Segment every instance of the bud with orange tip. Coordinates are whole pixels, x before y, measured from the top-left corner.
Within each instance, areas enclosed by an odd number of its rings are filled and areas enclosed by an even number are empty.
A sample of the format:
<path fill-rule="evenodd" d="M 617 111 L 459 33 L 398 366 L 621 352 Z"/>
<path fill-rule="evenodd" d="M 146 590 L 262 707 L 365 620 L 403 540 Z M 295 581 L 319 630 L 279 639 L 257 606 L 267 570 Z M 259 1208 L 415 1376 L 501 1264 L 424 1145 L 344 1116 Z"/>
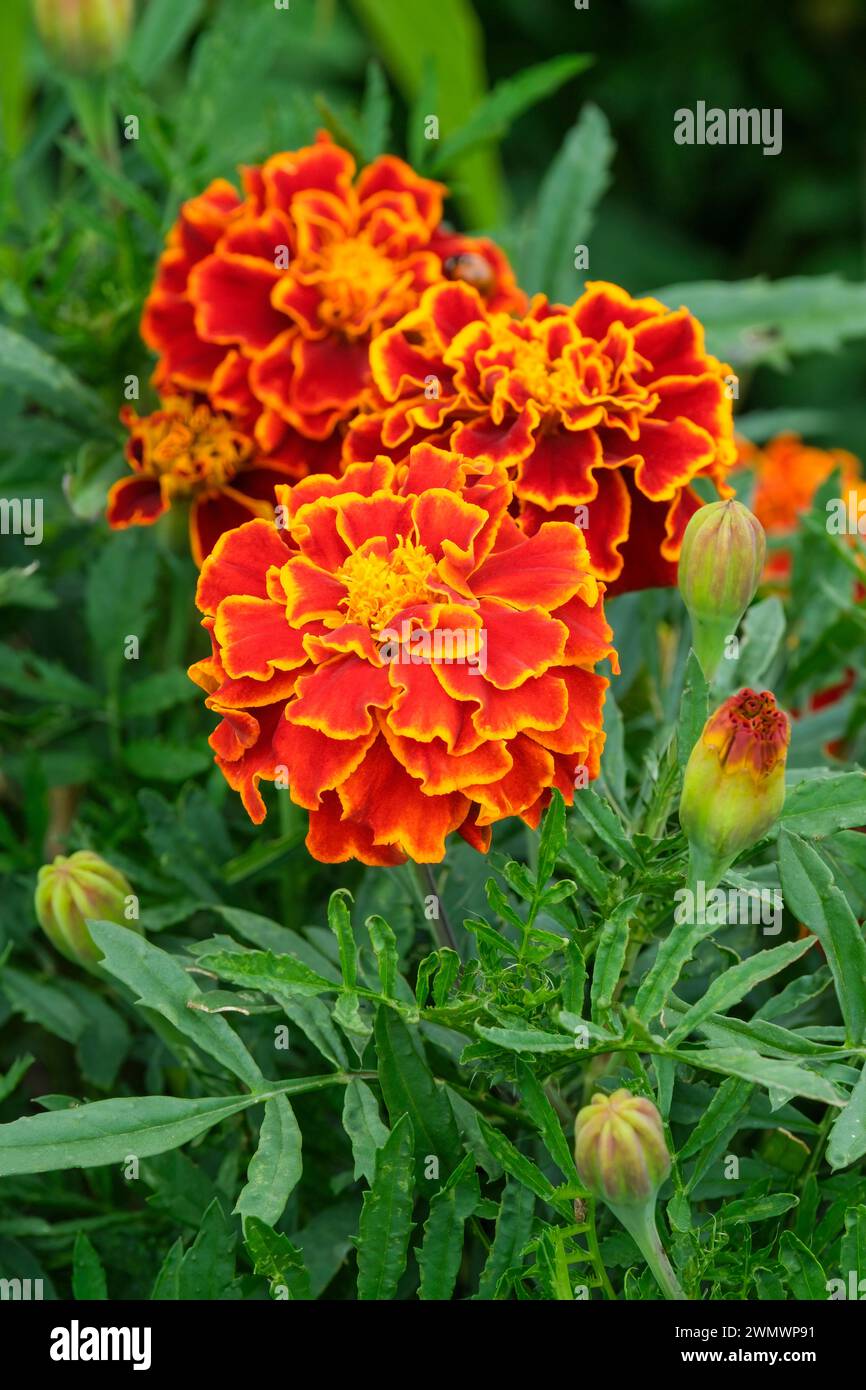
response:
<path fill-rule="evenodd" d="M 686 765 L 679 811 L 680 822 L 689 841 L 693 875 L 714 886 L 737 856 L 757 842 L 771 829 L 782 810 L 785 794 L 785 766 L 791 731 L 787 717 L 777 706 L 773 694 L 745 689 L 726 699 L 707 721 Z"/>

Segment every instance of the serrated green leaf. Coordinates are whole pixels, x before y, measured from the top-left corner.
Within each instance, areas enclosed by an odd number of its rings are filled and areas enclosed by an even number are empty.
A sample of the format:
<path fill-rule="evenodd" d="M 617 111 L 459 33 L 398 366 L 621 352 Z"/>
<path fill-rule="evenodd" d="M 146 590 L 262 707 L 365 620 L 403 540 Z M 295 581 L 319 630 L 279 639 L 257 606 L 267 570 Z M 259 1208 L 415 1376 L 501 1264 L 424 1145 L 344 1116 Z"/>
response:
<path fill-rule="evenodd" d="M 537 880 L 539 886 L 543 886 L 552 875 L 557 859 L 565 844 L 566 838 L 566 828 L 565 805 L 562 795 L 558 790 L 554 790 L 551 796 L 551 801 L 541 824 L 539 840 Z"/>
<path fill-rule="evenodd" d="M 434 1196 L 430 1205 L 430 1214 L 424 1226 L 424 1239 L 416 1254 L 421 1276 L 418 1296 L 422 1301 L 447 1300 L 452 1296 L 461 1262 L 465 1221 L 474 1213 L 480 1199 L 480 1191 L 473 1154 L 467 1154 L 448 1179 L 444 1189 Z"/>
<path fill-rule="evenodd" d="M 301 1133 L 289 1101 L 285 1096 L 278 1096 L 266 1102 L 256 1150 L 250 1161 L 245 1185 L 239 1195 L 234 1211 L 244 1217 L 255 1217 L 270 1226 L 275 1226 L 282 1215 L 289 1197 L 302 1176 L 303 1167 Z"/>
<path fill-rule="evenodd" d="M 676 734 L 678 766 L 684 768 L 695 744 L 700 736 L 708 716 L 708 684 L 695 651 L 690 649 L 686 666 Z"/>
<path fill-rule="evenodd" d="M 343 1126 L 351 1142 L 354 1161 L 354 1177 L 357 1181 L 362 1175 L 371 1185 L 374 1177 L 377 1151 L 383 1146 L 389 1135 L 387 1127 L 382 1123 L 376 1098 L 369 1086 L 362 1080 L 353 1077 L 346 1087 L 342 1116 Z"/>
<path fill-rule="evenodd" d="M 505 1183 L 496 1224 L 494 1240 L 480 1277 L 476 1299 L 494 1299 L 500 1281 L 508 1271 L 519 1265 L 521 1253 L 528 1243 L 531 1235 L 535 1200 L 534 1194 L 523 1184 L 509 1177 Z"/>
<path fill-rule="evenodd" d="M 753 1052 L 721 1048 L 691 1049 L 687 1051 L 681 1048 L 677 1053 L 678 1058 L 689 1065 L 740 1078 L 779 1092 L 802 1096 L 840 1107 L 844 1105 L 844 1099 L 829 1081 L 797 1062 L 765 1057 Z"/>
<path fill-rule="evenodd" d="M 224 1018 L 191 1009 L 188 1002 L 202 998 L 202 993 L 188 972 L 171 956 L 131 930 L 106 922 L 88 923 L 93 940 L 104 954 L 101 968 L 122 981 L 136 996 L 137 1002 L 153 1010 L 165 1018 L 186 1037 L 238 1078 L 253 1088 L 263 1085 L 262 1073 L 246 1047 Z"/>
<path fill-rule="evenodd" d="M 338 992 L 338 985 L 322 976 L 301 961 L 289 955 L 276 955 L 270 951 L 245 950 L 236 952 L 225 951 L 209 953 L 198 958 L 201 968 L 212 972 L 221 978 L 246 988 L 279 995 L 291 993 L 304 997 Z"/>
<path fill-rule="evenodd" d="M 787 829 L 806 839 L 821 839 L 839 830 L 859 827 L 866 823 L 866 772 L 857 771 L 834 775 L 825 775 L 800 782 L 788 792 L 778 823 L 780 829 Z"/>
<path fill-rule="evenodd" d="M 452 135 L 445 140 L 432 165 L 432 173 L 437 174 L 447 172 L 455 158 L 478 146 L 501 138 L 520 114 L 556 90 L 568 80 L 592 64 L 592 56 L 570 53 L 524 69 L 515 76 L 501 81 L 483 97 L 465 123 Z"/>
<path fill-rule="evenodd" d="M 350 913 L 351 896 L 347 890 L 339 889 L 330 896 L 328 907 L 328 923 L 337 938 L 343 983 L 349 989 L 353 989 L 357 981 L 357 950 L 352 927 Z"/>
<path fill-rule="evenodd" d="M 394 997 L 398 965 L 398 953 L 396 936 L 392 928 L 382 917 L 375 915 L 366 919 L 366 925 L 377 963 L 382 993 L 386 997 Z"/>
<path fill-rule="evenodd" d="M 574 801 L 575 807 L 595 832 L 601 842 L 606 844 L 622 859 L 632 867 L 640 870 L 644 868 L 642 859 L 629 840 L 614 812 L 606 802 L 596 794 L 591 787 L 586 787 L 575 794 Z"/>
<path fill-rule="evenodd" d="M 109 1100 L 24 1117 L 0 1127 L 0 1176 L 122 1163 L 130 1154 L 142 1158 L 183 1145 L 223 1120 L 256 1103 L 253 1096 L 218 1097 L 189 1100 L 166 1096 L 142 1096 Z"/>
<path fill-rule="evenodd" d="M 769 1194 L 755 1198 L 746 1198 L 726 1203 L 722 1209 L 720 1215 L 725 1224 L 744 1224 L 776 1219 L 797 1205 L 799 1200 L 794 1194 L 788 1193 Z"/>
<path fill-rule="evenodd" d="M 391 109 L 391 102 L 387 84 L 381 67 L 378 62 L 372 61 L 367 65 L 366 82 L 361 112 L 360 129 L 360 140 L 361 150 L 365 163 L 370 163 L 386 151 L 388 146 Z"/>
<path fill-rule="evenodd" d="M 536 207 L 532 213 L 521 263 L 521 282 L 529 293 L 545 292 L 552 301 L 571 303 L 579 292 L 583 278 L 575 266 L 575 247 L 586 244 L 594 220 L 595 210 L 610 181 L 610 167 L 615 149 L 607 119 L 597 106 L 588 102 L 565 138 L 543 180 Z"/>
<path fill-rule="evenodd" d="M 378 1152 L 374 1181 L 364 1196 L 357 1245 L 357 1294 L 359 1301 L 393 1299 L 406 1263 L 411 1232 L 414 1191 L 414 1137 L 409 1114 L 403 1114 L 395 1125 L 387 1141 Z"/>
<path fill-rule="evenodd" d="M 179 1298 L 184 1301 L 237 1299 L 239 1295 L 234 1279 L 236 1234 L 216 1197 L 203 1217 L 200 1229 L 193 1243 L 183 1256 L 178 1273 Z"/>
<path fill-rule="evenodd" d="M 0 385 L 10 387 L 53 414 L 77 420 L 92 430 L 95 422 L 105 428 L 109 415 L 101 399 L 56 358 L 52 356 L 32 341 L 4 325 L 0 325 Z"/>
<path fill-rule="evenodd" d="M 530 1191 L 556 1209 L 562 1211 L 565 1204 L 558 1198 L 552 1185 L 534 1162 L 516 1148 L 502 1131 L 495 1129 L 483 1116 L 479 1115 L 479 1124 L 484 1138 L 491 1152 L 506 1172 Z"/>
<path fill-rule="evenodd" d="M 866 285 L 844 281 L 837 274 L 790 277 L 773 282 L 762 277 L 743 281 L 711 281 L 672 285 L 651 292 L 673 310 L 684 304 L 705 326 L 709 350 L 725 361 L 752 366 L 764 362 L 783 367 L 792 356 L 819 351 L 833 351 L 850 339 L 866 336 Z"/>
<path fill-rule="evenodd" d="M 842 1239 L 840 1253 L 840 1267 L 846 1280 L 852 1270 L 858 1282 L 866 1278 L 866 1206 L 860 1205 L 848 1209 L 845 1213 L 845 1233 Z"/>
<path fill-rule="evenodd" d="M 612 1006 L 615 991 L 624 967 L 629 941 L 629 927 L 641 901 L 638 893 L 621 901 L 601 927 L 596 951 L 590 992 L 592 1016 L 593 1021 L 604 1022 Z"/>
<path fill-rule="evenodd" d="M 815 943 L 813 938 L 806 938 L 757 953 L 725 971 L 710 984 L 701 998 L 685 1012 L 668 1036 L 668 1042 L 674 1046 L 690 1034 L 712 1013 L 722 1013 L 741 1001 L 757 985 L 779 973 L 810 950 Z"/>
<path fill-rule="evenodd" d="M 107 1286 L 105 1272 L 98 1253 L 85 1233 L 79 1231 L 73 1249 L 72 1287 L 75 1300 L 107 1300 Z"/>
<path fill-rule="evenodd" d="M 518 1089 L 525 1109 L 540 1135 L 548 1152 L 561 1171 L 566 1181 L 573 1181 L 575 1177 L 575 1167 L 569 1143 L 564 1134 L 560 1120 L 541 1084 L 530 1067 L 522 1060 L 518 1060 L 516 1071 Z"/>
<path fill-rule="evenodd" d="M 310 1277 L 301 1251 L 283 1234 L 272 1229 L 270 1225 L 254 1216 L 247 1216 L 243 1224 L 244 1241 L 253 1263 L 256 1274 L 269 1279 L 272 1295 L 284 1296 L 293 1301 L 306 1301 L 311 1298 Z"/>
<path fill-rule="evenodd" d="M 834 884 L 830 870 L 813 848 L 786 829 L 780 838 L 779 857 L 783 894 L 788 907 L 820 941 L 832 973 L 836 991 L 849 1042 L 858 1044 L 866 1040 L 866 941 L 845 897 Z"/>
<path fill-rule="evenodd" d="M 419 1035 L 406 1024 L 393 1009 L 380 1006 L 376 1015 L 375 1034 L 379 1078 L 385 1102 L 393 1127 L 404 1113 L 410 1116 L 413 1129 L 418 1181 L 421 1190 L 430 1191 L 430 1179 L 425 1176 L 427 1159 L 438 1159 L 439 1171 L 449 1171 L 455 1167 L 460 1156 L 460 1142 L 455 1120 L 445 1092 L 434 1080 L 425 1056 Z"/>
<path fill-rule="evenodd" d="M 866 1065 L 865 1065 L 845 1107 L 837 1117 L 830 1131 L 827 1146 L 827 1159 L 833 1169 L 847 1167 L 866 1153 Z"/>
<path fill-rule="evenodd" d="M 786 1272 L 786 1280 L 795 1298 L 799 1300 L 818 1300 L 823 1301 L 827 1299 L 827 1280 L 823 1268 L 813 1253 L 793 1232 L 785 1231 L 782 1235 L 779 1248 L 780 1258 Z"/>

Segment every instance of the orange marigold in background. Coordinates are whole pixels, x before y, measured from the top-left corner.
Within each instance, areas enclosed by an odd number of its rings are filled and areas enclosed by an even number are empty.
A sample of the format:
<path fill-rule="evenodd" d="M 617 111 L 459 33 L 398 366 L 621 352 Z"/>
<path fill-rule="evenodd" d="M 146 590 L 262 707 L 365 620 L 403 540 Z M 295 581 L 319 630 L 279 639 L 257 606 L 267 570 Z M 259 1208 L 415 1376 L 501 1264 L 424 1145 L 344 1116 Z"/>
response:
<path fill-rule="evenodd" d="M 841 496 L 846 499 L 851 492 L 866 500 L 866 491 L 859 461 L 852 453 L 838 449 L 825 450 L 804 444 L 797 434 L 786 433 L 776 437 L 761 449 L 743 439 L 738 440 L 738 464 L 755 472 L 755 485 L 752 508 L 770 538 L 789 535 L 796 531 L 801 515 L 809 511 L 819 487 L 836 471 L 840 472 Z M 787 581 L 791 568 L 791 555 L 788 548 L 769 549 L 764 575 L 766 581 Z"/>
<path fill-rule="evenodd" d="M 188 503 L 191 553 L 199 566 L 223 532 L 255 517 L 274 518 L 274 487 L 297 475 L 291 465 L 275 457 L 262 458 L 250 436 L 239 429 L 233 419 L 211 409 L 207 403 L 182 396 L 165 399 L 160 409 L 141 417 L 130 407 L 124 407 L 120 417 L 130 431 L 125 453 L 133 474 L 116 482 L 108 492 L 107 519 L 114 529 L 153 524 L 176 502 Z"/>
<path fill-rule="evenodd" d="M 684 309 L 671 312 L 655 299 L 634 299 L 613 284 L 593 283 L 572 307 L 553 305 L 540 295 L 520 321 L 495 310 L 467 284 L 437 285 L 426 291 L 419 306 L 373 341 L 370 357 L 376 390 L 347 434 L 344 456 L 349 460 L 385 452 L 398 456 L 423 436 L 475 458 L 488 458 L 508 469 L 528 532 L 552 516 L 584 523 L 593 569 L 618 590 L 676 583 L 675 565 L 685 525 L 701 501 L 689 485 L 698 475 L 712 479 L 721 495 L 729 495 L 724 479 L 735 458 L 731 400 L 725 377 L 731 370 L 705 352 L 702 326 Z M 586 519 L 574 510 L 586 505 Z"/>
<path fill-rule="evenodd" d="M 309 471 L 328 466 L 334 472 L 341 442 L 332 438 L 336 427 L 354 412 L 369 381 L 368 350 L 372 337 L 416 305 L 423 290 L 446 277 L 465 277 L 483 288 L 485 301 L 495 308 L 521 310 L 525 302 L 504 256 L 491 241 L 454 235 L 441 224 L 444 186 L 419 176 L 400 159 L 383 155 L 355 176 L 355 161 L 323 132 L 312 146 L 271 156 L 263 165 L 241 169 L 243 195 L 222 178 L 185 204 L 170 235 L 142 316 L 142 336 L 159 357 L 153 381 L 162 394 L 203 393 L 217 409 L 241 417 L 262 452 L 286 454 Z"/>
<path fill-rule="evenodd" d="M 277 490 L 282 528 L 257 519 L 222 537 L 202 569 L 196 598 L 212 637 L 213 655 L 190 669 L 221 722 L 210 739 L 218 764 L 256 823 L 266 816 L 258 782 L 277 779 L 309 814 L 308 849 L 321 862 L 439 862 L 453 830 L 482 852 L 488 848 L 492 823 L 513 815 L 535 825 L 554 786 L 571 802 L 575 786 L 596 775 L 603 741 L 602 710 L 606 682 L 593 668 L 613 651 L 602 607 L 603 588 L 591 574 L 583 534 L 570 523 L 548 522 L 528 538 L 509 513 L 513 493 L 504 466 L 477 463 L 422 443 L 399 466 L 384 458 L 351 466 L 340 479 L 316 476 Z"/>

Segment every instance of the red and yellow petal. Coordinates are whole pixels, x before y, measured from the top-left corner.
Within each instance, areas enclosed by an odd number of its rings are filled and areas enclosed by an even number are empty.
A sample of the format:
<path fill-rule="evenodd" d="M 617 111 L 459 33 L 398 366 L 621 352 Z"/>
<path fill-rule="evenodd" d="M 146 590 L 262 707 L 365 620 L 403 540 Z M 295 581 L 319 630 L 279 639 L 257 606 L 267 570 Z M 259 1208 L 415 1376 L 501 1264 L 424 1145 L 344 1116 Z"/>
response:
<path fill-rule="evenodd" d="M 123 529 L 132 525 L 148 525 L 153 523 L 169 509 L 163 497 L 158 479 L 134 476 L 117 480 L 109 490 L 106 513 L 109 524 L 116 529 Z"/>
<path fill-rule="evenodd" d="M 389 681 L 387 668 L 374 666 L 354 653 L 340 654 L 320 665 L 313 671 L 300 677 L 296 685 L 296 696 L 287 709 L 287 717 L 294 723 L 318 730 L 337 740 L 352 739 L 368 735 L 374 726 L 373 709 L 387 709 L 395 696 Z"/>
<path fill-rule="evenodd" d="M 217 611 L 214 632 L 221 651 L 221 658 L 227 674 L 233 678 L 266 679 L 276 670 L 290 671 L 304 664 L 308 658 L 300 635 L 288 625 L 284 608 L 270 599 L 241 595 L 230 595 L 222 600 Z"/>

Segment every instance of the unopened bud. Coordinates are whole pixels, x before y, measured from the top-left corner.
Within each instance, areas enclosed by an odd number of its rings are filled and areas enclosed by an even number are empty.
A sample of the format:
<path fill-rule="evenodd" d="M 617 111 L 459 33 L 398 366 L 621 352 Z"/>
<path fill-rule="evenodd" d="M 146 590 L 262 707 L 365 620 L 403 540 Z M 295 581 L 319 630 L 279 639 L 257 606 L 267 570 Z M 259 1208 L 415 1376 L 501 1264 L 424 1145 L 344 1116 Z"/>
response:
<path fill-rule="evenodd" d="M 672 1168 L 660 1112 L 650 1100 L 633 1094 L 624 1088 L 607 1095 L 596 1093 L 589 1105 L 579 1111 L 575 1124 L 575 1160 L 579 1176 L 590 1193 L 606 1204 L 636 1242 L 666 1298 L 679 1300 L 685 1297 L 658 1235 L 655 1217 L 656 1196 Z"/>
<path fill-rule="evenodd" d="M 733 633 L 755 593 L 763 570 L 766 548 L 765 533 L 758 519 L 739 501 L 731 500 L 712 503 L 700 508 L 690 519 L 683 538 L 678 571 L 679 589 L 692 621 L 693 645 L 707 680 L 712 679 L 724 649 L 726 638 Z"/>
<path fill-rule="evenodd" d="M 785 795 L 785 766 L 791 731 L 787 717 L 777 706 L 773 694 L 745 689 L 726 699 L 707 721 L 686 765 L 679 812 L 680 823 L 688 838 L 697 877 L 714 884 L 739 854 L 754 844 L 770 830 L 781 812 Z"/>
<path fill-rule="evenodd" d="M 58 65 L 69 72 L 83 75 L 103 71 L 115 63 L 125 50 L 131 30 L 134 11 L 134 0 L 34 0 L 34 10 L 37 26 L 47 49 Z"/>
<path fill-rule="evenodd" d="M 575 1125 L 575 1159 L 579 1175 L 589 1191 L 615 1209 L 638 1206 L 655 1201 L 656 1194 L 668 1175 L 671 1162 L 658 1109 L 648 1099 L 634 1095 L 624 1088 L 609 1095 L 597 1093 L 589 1105 L 579 1111 Z"/>
<path fill-rule="evenodd" d="M 60 855 L 39 870 L 34 903 L 37 920 L 54 946 L 69 960 L 92 970 L 103 956 L 92 939 L 86 925 L 86 920 L 103 920 L 138 929 L 137 924 L 128 920 L 125 915 L 127 901 L 132 895 L 132 889 L 124 875 L 93 851 L 78 851 L 68 857 Z"/>

